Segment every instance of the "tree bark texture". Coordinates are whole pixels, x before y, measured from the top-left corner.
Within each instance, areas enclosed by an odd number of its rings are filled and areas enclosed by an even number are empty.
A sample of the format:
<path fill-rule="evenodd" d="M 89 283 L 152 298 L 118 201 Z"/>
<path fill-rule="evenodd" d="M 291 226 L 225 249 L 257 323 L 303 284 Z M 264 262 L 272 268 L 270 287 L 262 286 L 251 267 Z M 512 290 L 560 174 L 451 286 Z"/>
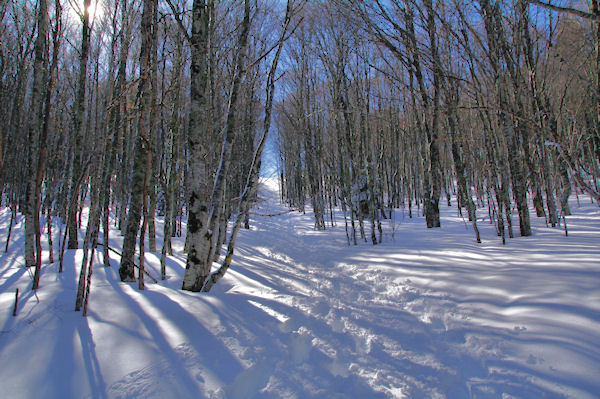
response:
<path fill-rule="evenodd" d="M 151 65 L 153 44 L 153 15 L 155 8 L 155 0 L 144 0 L 141 29 L 142 41 L 140 55 L 140 74 L 138 92 L 139 112 L 138 133 L 135 144 L 132 172 L 131 176 L 132 182 L 129 200 L 129 207 L 119 274 L 122 281 L 131 282 L 135 281 L 134 266 L 134 260 L 137 237 L 140 226 L 140 222 L 142 215 L 142 203 L 145 196 L 145 183 L 147 170 L 147 158 L 152 149 L 151 113 L 152 107 L 151 103 L 152 79 Z"/>
<path fill-rule="evenodd" d="M 189 186 L 187 240 L 188 245 L 186 267 L 182 285 L 182 289 L 197 292 L 201 290 L 204 281 L 210 272 L 210 264 L 207 268 L 205 256 L 207 248 L 207 221 L 208 207 L 206 199 L 207 188 L 206 175 L 206 149 L 204 142 L 208 136 L 208 118 L 210 102 L 208 95 L 209 70 L 208 65 L 209 42 L 211 22 L 211 11 L 213 4 L 211 0 L 194 0 L 192 12 L 191 55 L 190 80 L 190 105 L 188 143 L 189 159 Z"/>
<path fill-rule="evenodd" d="M 183 284 L 183 290 L 200 291 L 210 271 L 212 264 L 212 258 L 213 230 L 219 214 L 218 210 L 225 188 L 225 180 L 231 160 L 231 151 L 235 133 L 236 106 L 242 78 L 245 73 L 246 50 L 250 25 L 250 1 L 246 0 L 244 4 L 244 13 L 236 56 L 235 68 L 232 87 L 229 100 L 229 107 L 226 121 L 219 166 L 215 178 L 210 203 L 206 217 L 206 222 L 201 230 L 202 234 L 198 235 L 195 243 L 191 242 L 193 236 L 190 235 L 190 247 Z M 192 247 L 205 250 L 200 253 L 196 248 L 192 254 Z"/>

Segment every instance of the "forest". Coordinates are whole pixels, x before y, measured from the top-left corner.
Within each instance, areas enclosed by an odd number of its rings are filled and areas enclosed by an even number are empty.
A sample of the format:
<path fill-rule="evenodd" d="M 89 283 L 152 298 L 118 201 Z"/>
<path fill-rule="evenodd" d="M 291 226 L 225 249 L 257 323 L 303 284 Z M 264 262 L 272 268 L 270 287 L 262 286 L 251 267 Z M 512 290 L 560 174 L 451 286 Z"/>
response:
<path fill-rule="evenodd" d="M 35 267 L 34 290 L 41 270 L 40 214 L 45 214 L 49 239 L 54 217 L 66 224 L 58 256 L 62 259 L 64 249 L 97 249 L 100 229 L 106 243 L 112 217 L 124 238 L 119 271 L 122 281 L 136 281 L 135 267 L 141 271 L 139 283 L 142 289 L 146 232 L 148 251 L 157 252 L 155 216 L 164 216 L 163 266 L 172 235 L 186 235 L 187 266 L 182 288 L 191 291 L 209 290 L 218 274 L 207 283 L 213 260 L 219 260 L 221 246 L 230 247 L 219 274 L 228 269 L 238 228 L 247 216 L 260 168 L 261 155 L 273 120 L 283 202 L 301 210 L 310 202 L 317 229 L 326 229 L 335 207 L 342 207 L 349 245 L 367 237 L 374 245 L 381 241 L 381 220 L 400 207 L 424 212 L 428 228 L 440 227 L 439 204 L 457 194 L 459 211 L 466 213 L 478 242 L 477 210 L 486 207 L 501 239 L 531 235 L 529 201 L 533 203 L 535 214 L 554 227 L 570 211 L 567 201 L 574 187 L 599 201 L 600 119 L 600 35 L 598 1 L 591 1 L 589 11 L 538 2 L 447 1 L 337 2 L 236 2 L 115 1 L 85 2 L 4 1 L 1 8 L 2 205 L 26 215 L 26 267 Z M 92 212 L 83 238 L 77 235 L 86 198 Z M 227 221 L 237 220 L 227 243 Z M 189 223 L 184 233 L 178 221 L 185 215 Z M 81 290 L 85 288 L 86 267 L 82 267 Z M 108 266 L 110 247 L 101 248 Z M 513 220 L 511 208 L 516 207 L 518 220 Z M 55 257 L 50 239 L 50 262 Z M 139 261 L 133 258 L 139 244 Z"/>
<path fill-rule="evenodd" d="M 22 290 L 43 293 L 42 274 L 76 271 L 76 287 L 71 298 L 77 311 L 87 314 L 94 273 L 103 266 L 114 269 L 120 282 L 133 283 L 138 290 L 147 289 L 147 282 L 171 284 L 173 261 L 184 259 L 174 290 L 185 292 L 210 292 L 236 263 L 238 235 L 253 242 L 249 235 L 267 225 L 278 231 L 294 215 L 310 216 L 312 233 L 322 236 L 323 247 L 310 247 L 316 253 L 385 246 L 387 237 L 395 237 L 399 213 L 426 230 L 418 236 L 428 240 L 443 234 L 446 208 L 452 211 L 470 231 L 455 238 L 474 243 L 474 254 L 491 241 L 503 248 L 521 244 L 519 237 L 535 238 L 537 225 L 569 238 L 574 199 L 600 204 L 600 1 L 532 0 L 285 0 L 0 0 L 0 207 L 2 211 L 3 252 L 17 251 L 32 283 Z M 344 240 L 331 250 L 328 236 L 339 230 Z M 7 299 L 17 315 L 19 292 Z M 280 206 L 265 209 L 265 196 Z M 590 393 L 596 386 L 589 382 L 584 391 Z"/>

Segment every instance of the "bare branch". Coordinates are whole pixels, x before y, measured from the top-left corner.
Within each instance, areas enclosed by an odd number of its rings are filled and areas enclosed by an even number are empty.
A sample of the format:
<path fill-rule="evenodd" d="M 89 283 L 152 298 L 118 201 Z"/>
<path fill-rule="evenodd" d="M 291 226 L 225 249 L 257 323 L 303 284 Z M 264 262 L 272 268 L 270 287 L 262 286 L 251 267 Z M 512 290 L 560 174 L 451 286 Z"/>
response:
<path fill-rule="evenodd" d="M 171 9 L 173 13 L 173 16 L 179 27 L 181 32 L 184 36 L 188 42 L 188 43 L 191 42 L 191 38 L 182 22 L 181 17 L 180 18 L 181 13 L 180 11 L 176 9 L 175 5 L 172 2 L 172 0 L 166 0 L 167 3 Z"/>
<path fill-rule="evenodd" d="M 563 7 L 555 5 L 538 0 L 528 0 L 529 3 L 549 9 L 553 11 L 569 13 L 583 18 L 598 21 L 600 21 L 600 14 L 596 14 L 584 11 L 570 7 Z"/>

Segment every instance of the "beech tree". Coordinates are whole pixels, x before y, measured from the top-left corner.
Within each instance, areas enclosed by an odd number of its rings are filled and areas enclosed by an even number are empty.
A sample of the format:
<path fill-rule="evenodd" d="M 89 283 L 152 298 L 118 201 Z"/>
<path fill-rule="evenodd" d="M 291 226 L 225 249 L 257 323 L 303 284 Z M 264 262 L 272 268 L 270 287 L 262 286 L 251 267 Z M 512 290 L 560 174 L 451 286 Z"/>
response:
<path fill-rule="evenodd" d="M 210 43 L 211 15 L 214 9 L 213 1 L 194 0 L 192 8 L 192 24 L 190 40 L 191 49 L 190 86 L 190 104 L 188 145 L 190 157 L 190 179 L 188 209 L 188 229 L 187 233 L 188 247 L 186 271 L 182 288 L 199 292 L 210 271 L 206 266 L 206 259 L 202 258 L 207 250 L 207 242 L 201 235 L 207 231 L 208 204 L 206 202 L 207 183 L 206 178 L 206 147 L 202 144 L 207 135 L 207 128 L 209 100 L 207 88 L 209 69 L 207 63 Z"/>
<path fill-rule="evenodd" d="M 27 190 L 26 221 L 25 220 L 26 230 L 25 255 L 27 267 L 35 266 L 34 282 L 32 286 L 34 290 L 38 288 L 41 268 L 41 260 L 42 250 L 40 242 L 39 209 L 39 193 L 38 184 L 41 184 L 41 173 L 38 169 L 43 170 L 44 152 L 41 148 L 45 147 L 45 142 L 43 122 L 44 92 L 47 82 L 47 62 L 48 7 L 46 0 L 41 0 L 38 7 L 37 30 L 37 36 L 34 49 L 35 53 L 31 107 L 33 114 L 28 127 L 28 138 L 31 145 L 29 152 L 29 176 Z"/>
<path fill-rule="evenodd" d="M 138 84 L 138 93 L 137 97 L 139 113 L 137 138 L 136 136 L 131 177 L 132 181 L 123 248 L 119 273 L 122 281 L 130 282 L 135 280 L 134 258 L 137 239 L 143 212 L 147 212 L 146 203 L 152 155 L 152 97 L 153 86 L 152 75 L 152 52 L 156 47 L 153 42 L 156 38 L 154 25 L 157 0 L 144 0 L 141 27 L 140 74 Z M 146 236 L 141 233 L 140 242 L 140 260 L 143 260 L 143 242 Z M 139 263 L 140 275 L 143 280 L 143 264 Z M 144 234 L 145 222 L 142 230 Z"/>
<path fill-rule="evenodd" d="M 566 62 L 550 58 L 556 51 L 557 32 L 563 29 L 555 12 L 566 12 L 595 22 L 593 3 L 587 13 L 542 2 L 531 2 L 549 9 L 547 22 L 539 18 L 535 22 L 529 17 L 530 9 L 526 0 L 512 3 L 479 1 L 476 5 L 457 0 L 452 3 L 410 0 L 385 2 L 335 2 L 336 22 L 347 20 L 354 39 L 345 38 L 343 32 L 326 29 L 324 13 L 309 22 L 321 37 L 311 53 L 301 49 L 312 39 L 306 35 L 298 41 L 291 58 L 300 82 L 311 82 L 302 65 L 323 65 L 328 78 L 319 85 L 331 85 L 331 96 L 321 108 L 301 107 L 302 99 L 311 93 L 306 83 L 294 83 L 295 89 L 276 106 L 282 164 L 282 194 L 291 206 L 302 209 L 308 199 L 318 220 L 321 210 L 314 202 L 311 181 L 325 181 L 335 187 L 320 187 L 319 192 L 338 192 L 342 208 L 351 219 L 346 223 L 349 243 L 356 243 L 356 228 L 365 239 L 362 215 L 367 215 L 377 225 L 373 215 L 359 210 L 382 209 L 381 203 L 407 207 L 412 217 L 413 204 L 422 208 L 428 228 L 438 225 L 440 196 L 445 190 L 449 205 L 452 192 L 456 190 L 459 212 L 466 208 L 478 242 L 477 208 L 486 202 L 491 216 L 504 243 L 506 236 L 513 238 L 513 219 L 518 216 L 520 236 L 531 235 L 530 206 L 553 227 L 558 224 L 557 196 L 564 214 L 569 211 L 567 201 L 572 179 L 595 199 L 597 192 L 584 176 L 596 176 L 597 167 L 583 168 L 570 155 L 574 147 L 581 153 L 597 154 L 593 146 L 575 145 L 570 128 L 559 120 L 564 113 L 565 96 L 558 93 L 586 83 L 582 75 L 576 86 L 556 78 L 558 71 L 551 69 Z M 315 150 L 298 140 L 297 131 L 306 131 L 318 137 L 325 150 L 317 161 L 337 165 L 326 172 L 335 178 L 324 179 L 313 167 Z M 319 131 L 339 131 L 337 139 L 329 141 Z M 359 40 L 365 36 L 375 50 L 367 53 Z M 474 15 L 484 23 L 481 30 L 473 25 Z M 590 61 L 590 77 L 599 69 Z M 307 117 L 319 121 L 307 129 Z M 364 60 L 364 72 L 358 73 L 360 62 L 352 60 Z M 579 126 L 581 131 L 595 132 L 594 128 Z M 320 102 L 314 94 L 309 104 Z M 595 143 L 594 132 L 586 143 Z M 588 116 L 577 120 L 596 121 Z M 374 162 L 378 153 L 383 161 Z"/>
<path fill-rule="evenodd" d="M 235 111 L 241 80 L 245 72 L 246 49 L 250 25 L 250 5 L 249 0 L 244 1 L 244 14 L 240 30 L 239 43 L 235 57 L 235 64 L 234 77 L 228 103 L 228 111 L 225 126 L 221 156 L 214 183 L 209 203 L 199 207 L 198 217 L 188 215 L 188 230 L 190 246 L 183 280 L 182 289 L 193 291 L 200 291 L 211 270 L 212 258 L 213 233 L 217 222 L 219 204 L 222 200 L 225 184 L 225 177 L 229 168 L 235 123 Z M 192 177 L 192 187 L 202 186 L 198 180 L 199 176 Z M 190 210 L 197 199 L 193 191 L 190 198 Z M 199 173 L 195 169 L 192 165 L 192 173 Z M 190 132 L 190 137 L 195 133 Z M 195 97 L 192 93 L 191 98 Z"/>
<path fill-rule="evenodd" d="M 77 213 L 80 193 L 75 189 L 82 170 L 82 158 L 83 152 L 82 148 L 83 132 L 85 128 L 85 111 L 87 76 L 88 60 L 90 44 L 91 30 L 89 9 L 90 11 L 91 0 L 84 0 L 81 12 L 81 46 L 79 58 L 79 66 L 77 82 L 77 89 L 73 113 L 73 139 L 72 144 L 73 154 L 70 193 L 70 201 L 76 205 L 69 207 L 69 212 L 67 220 L 67 225 L 69 237 L 68 249 L 77 249 L 78 245 L 78 230 Z"/>
<path fill-rule="evenodd" d="M 262 133 L 259 141 L 254 153 L 248 173 L 247 180 L 237 207 L 237 215 L 235 219 L 235 223 L 228 242 L 226 255 L 223 262 L 219 268 L 207 278 L 202 287 L 202 291 L 208 292 L 216 282 L 223 277 L 231 264 L 234 251 L 237 234 L 244 218 L 246 217 L 250 207 L 250 201 L 254 196 L 258 188 L 258 178 L 260 170 L 262 153 L 267 139 L 271 124 L 271 117 L 273 101 L 275 89 L 275 82 L 277 69 L 281 52 L 294 10 L 292 1 L 288 0 L 280 36 L 276 44 L 277 48 L 267 76 L 264 116 Z"/>
<path fill-rule="evenodd" d="M 324 230 L 343 221 L 349 245 L 382 242 L 384 219 L 393 218 L 397 209 L 407 210 L 408 217 L 422 216 L 427 227 L 440 227 L 440 207 L 455 206 L 457 214 L 469 218 L 477 242 L 483 217 L 494 224 L 500 241 L 532 234 L 530 218 L 543 218 L 550 227 L 565 227 L 570 195 L 583 192 L 600 202 L 600 21 L 598 1 L 568 7 L 552 1 L 427 0 L 288 2 L 284 17 L 282 4 L 262 1 L 166 0 L 105 0 L 101 14 L 90 15 L 91 0 L 76 2 L 6 0 L 0 4 L 0 205 L 10 208 L 10 224 L 4 248 L 8 251 L 13 225 L 25 214 L 25 265 L 36 266 L 33 287 L 39 285 L 45 229 L 49 263 L 53 261 L 57 242 L 60 272 L 77 243 L 78 230 L 87 216 L 76 308 L 85 310 L 90 293 L 96 246 L 103 244 L 103 264 L 110 267 L 110 251 L 120 256 L 120 279 L 144 285 L 144 252 L 158 250 L 156 230 L 162 228 L 161 279 L 167 277 L 172 238 L 185 236 L 186 268 L 181 288 L 192 291 L 208 291 L 230 266 L 240 225 L 249 226 L 249 210 L 255 198 L 260 155 L 272 121 L 277 129 L 282 203 L 313 216 L 315 229 Z M 117 228 L 124 237 L 123 249 L 110 247 Z M 187 232 L 181 231 L 187 216 Z"/>

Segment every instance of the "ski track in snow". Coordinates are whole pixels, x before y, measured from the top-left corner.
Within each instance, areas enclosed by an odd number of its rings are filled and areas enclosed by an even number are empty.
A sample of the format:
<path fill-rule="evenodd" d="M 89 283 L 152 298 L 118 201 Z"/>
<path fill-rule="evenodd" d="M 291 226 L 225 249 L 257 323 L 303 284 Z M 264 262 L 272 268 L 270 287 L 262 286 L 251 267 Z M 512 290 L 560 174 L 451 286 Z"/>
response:
<path fill-rule="evenodd" d="M 22 264 L 22 223 L 13 228 L 14 240 L 0 262 L 0 360 L 0 397 L 27 398 L 399 398 L 600 398 L 600 210 L 595 204 L 578 206 L 573 198 L 573 216 L 567 217 L 569 237 L 560 229 L 548 228 L 532 215 L 534 237 L 510 239 L 503 247 L 489 222 L 479 220 L 483 244 L 474 243 L 473 234 L 453 208 L 442 207 L 442 229 L 427 230 L 421 217 L 409 219 L 398 210 L 395 221 L 385 221 L 384 243 L 375 247 L 363 242 L 348 248 L 341 215 L 337 215 L 337 227 L 315 232 L 312 215 L 295 212 L 275 217 L 252 216 L 250 231 L 241 231 L 230 271 L 208 295 L 179 291 L 185 260 L 182 254 L 183 238 L 174 239 L 175 256 L 168 259 L 168 279 L 138 292 L 137 285 L 119 283 L 115 258 L 110 269 L 95 264 L 88 318 L 72 311 L 82 251 L 66 251 L 65 273 L 56 274 L 57 264 L 44 266 L 38 304 L 28 287 L 30 279 Z M 264 183 L 257 213 L 274 215 L 287 209 L 279 204 L 276 179 Z M 159 277 L 159 254 L 146 254 L 149 272 Z M 15 287 L 21 288 L 19 317 L 11 317 Z M 0 215 L 0 231 L 6 233 L 10 214 L 4 209 Z M 119 248 L 123 238 L 114 232 L 110 245 Z"/>

